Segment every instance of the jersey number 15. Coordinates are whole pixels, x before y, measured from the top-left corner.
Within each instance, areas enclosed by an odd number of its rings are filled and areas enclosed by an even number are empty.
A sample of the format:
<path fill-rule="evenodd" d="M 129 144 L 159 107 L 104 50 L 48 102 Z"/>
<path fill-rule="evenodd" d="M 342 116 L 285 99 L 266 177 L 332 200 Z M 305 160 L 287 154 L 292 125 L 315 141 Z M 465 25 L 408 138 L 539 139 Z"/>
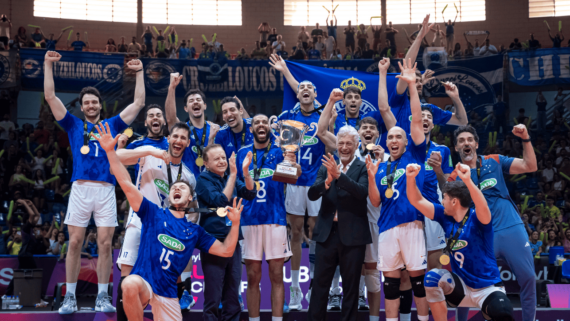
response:
<path fill-rule="evenodd" d="M 167 250 L 163 248 L 162 253 L 160 257 L 160 260 L 162 269 L 166 270 L 170 267 L 171 263 L 170 259 L 169 258 L 170 255 L 174 254 L 173 251 Z M 168 263 L 164 266 L 163 264 L 162 266 L 163 258 L 166 263 Z"/>

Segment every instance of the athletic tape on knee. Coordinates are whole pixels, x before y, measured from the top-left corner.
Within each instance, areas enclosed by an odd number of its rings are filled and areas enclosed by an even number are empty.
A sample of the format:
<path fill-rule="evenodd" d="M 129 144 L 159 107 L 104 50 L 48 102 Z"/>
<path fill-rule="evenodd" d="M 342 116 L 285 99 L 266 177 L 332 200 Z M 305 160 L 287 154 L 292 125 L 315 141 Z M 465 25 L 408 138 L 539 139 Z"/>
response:
<path fill-rule="evenodd" d="M 451 293 L 455 287 L 455 283 L 452 276 L 450 272 L 444 269 L 433 269 L 428 271 L 424 277 L 424 283 L 425 293 L 427 301 L 432 303 L 436 302 L 440 302 L 446 300 L 445 293 Z"/>
<path fill-rule="evenodd" d="M 412 289 L 415 297 L 422 298 L 426 297 L 426 291 L 424 285 L 424 278 L 425 274 L 420 276 L 414 277 L 410 277 L 410 280 L 412 285 Z"/>
<path fill-rule="evenodd" d="M 116 315 L 117 321 L 128 321 L 128 319 L 124 310 L 123 301 L 123 294 L 122 287 L 121 287 L 123 280 L 127 277 L 121 276 L 117 291 L 116 313 Z"/>
<path fill-rule="evenodd" d="M 366 286 L 367 290 L 368 291 L 372 293 L 378 293 L 381 291 L 380 282 L 380 275 L 378 270 L 376 269 L 365 269 L 364 281 Z"/>
<path fill-rule="evenodd" d="M 400 301 L 399 312 L 402 314 L 410 314 L 411 312 L 413 301 L 413 294 L 412 289 L 408 289 L 410 290 L 400 291 Z"/>
<path fill-rule="evenodd" d="M 385 277 L 384 285 L 385 299 L 390 300 L 395 300 L 399 299 L 400 295 L 399 286 L 400 288 L 400 278 L 397 278 Z"/>
<path fill-rule="evenodd" d="M 495 291 L 488 296 L 485 300 L 482 305 L 482 313 L 486 320 L 502 321 L 514 321 L 512 305 L 506 294 L 500 291 Z"/>

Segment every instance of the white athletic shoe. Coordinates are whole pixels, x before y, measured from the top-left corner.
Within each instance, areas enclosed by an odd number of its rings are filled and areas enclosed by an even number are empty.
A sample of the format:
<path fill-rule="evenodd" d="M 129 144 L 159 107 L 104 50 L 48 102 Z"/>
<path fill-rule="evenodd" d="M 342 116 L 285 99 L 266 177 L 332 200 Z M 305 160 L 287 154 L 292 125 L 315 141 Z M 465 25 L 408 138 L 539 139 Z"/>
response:
<path fill-rule="evenodd" d="M 308 304 L 310 304 L 310 300 L 312 289 L 313 288 L 309 288 L 309 289 L 306 295 L 305 294 L 305 298 Z"/>
<path fill-rule="evenodd" d="M 302 291 L 299 287 L 295 287 L 291 286 L 290 289 L 290 296 L 289 307 L 290 311 L 301 311 L 302 309 L 302 303 L 303 295 Z"/>

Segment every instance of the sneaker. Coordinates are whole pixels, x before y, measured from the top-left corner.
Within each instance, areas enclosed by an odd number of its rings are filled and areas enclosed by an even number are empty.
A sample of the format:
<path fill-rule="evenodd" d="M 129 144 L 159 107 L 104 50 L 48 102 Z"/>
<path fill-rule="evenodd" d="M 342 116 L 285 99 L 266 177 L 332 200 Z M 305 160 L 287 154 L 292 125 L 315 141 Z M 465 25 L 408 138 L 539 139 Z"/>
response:
<path fill-rule="evenodd" d="M 341 309 L 341 304 L 340 306 L 341 300 L 341 295 L 330 295 L 329 298 L 329 302 L 327 306 L 327 311 L 340 311 Z"/>
<path fill-rule="evenodd" d="M 59 311 L 58 309 L 59 314 L 72 314 L 72 313 L 77 311 L 77 301 L 74 294 L 68 293 L 65 296 L 64 300 L 61 304 Z"/>
<path fill-rule="evenodd" d="M 182 311 L 187 311 L 191 309 L 195 304 L 196 303 L 192 295 L 191 296 L 187 290 L 184 290 L 184 291 L 181 298 L 179 302 Z"/>
<path fill-rule="evenodd" d="M 366 300 L 364 296 L 359 296 L 358 305 L 358 310 L 369 310 L 369 306 L 367 304 Z"/>
<path fill-rule="evenodd" d="M 310 300 L 312 289 L 311 287 L 310 287 L 305 297 L 305 299 L 308 303 L 309 304 L 310 304 Z"/>
<path fill-rule="evenodd" d="M 112 302 L 111 304 L 112 298 L 106 293 L 108 292 L 102 292 L 98 294 L 95 305 L 95 311 L 98 312 L 103 312 L 107 313 L 112 312 L 116 312 L 116 308 L 112 306 Z"/>
<path fill-rule="evenodd" d="M 284 300 L 283 314 L 284 313 L 289 313 L 290 311 L 289 305 L 288 305 L 287 301 Z"/>
<path fill-rule="evenodd" d="M 289 305 L 290 311 L 301 311 L 302 307 L 302 303 L 303 295 L 302 291 L 299 287 L 295 287 L 291 286 L 290 289 L 290 298 Z"/>
<path fill-rule="evenodd" d="M 238 298 L 240 306 L 242 313 L 244 310 L 244 305 L 243 301 L 242 296 L 240 293 Z"/>

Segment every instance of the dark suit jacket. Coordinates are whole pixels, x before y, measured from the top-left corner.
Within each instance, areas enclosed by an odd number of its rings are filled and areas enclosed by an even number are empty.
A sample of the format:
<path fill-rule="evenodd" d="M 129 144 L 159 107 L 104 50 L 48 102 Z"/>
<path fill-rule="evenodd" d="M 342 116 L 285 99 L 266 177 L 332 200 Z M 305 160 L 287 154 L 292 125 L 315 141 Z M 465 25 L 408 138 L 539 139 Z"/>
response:
<path fill-rule="evenodd" d="M 318 219 L 316 225 L 313 230 L 313 235 L 312 239 L 318 242 L 325 242 L 328 238 L 332 227 L 335 214 L 338 210 L 338 228 L 341 241 L 343 245 L 350 246 L 364 245 L 372 243 L 367 213 L 368 180 L 367 171 L 365 163 L 356 158 L 345 175 L 343 172 L 338 179 L 332 181 L 330 187 L 327 191 L 324 184 L 327 177 L 327 169 L 324 165 L 319 169 L 316 181 L 310 188 L 308 192 L 308 198 L 313 201 L 322 196 L 322 201 Z"/>

